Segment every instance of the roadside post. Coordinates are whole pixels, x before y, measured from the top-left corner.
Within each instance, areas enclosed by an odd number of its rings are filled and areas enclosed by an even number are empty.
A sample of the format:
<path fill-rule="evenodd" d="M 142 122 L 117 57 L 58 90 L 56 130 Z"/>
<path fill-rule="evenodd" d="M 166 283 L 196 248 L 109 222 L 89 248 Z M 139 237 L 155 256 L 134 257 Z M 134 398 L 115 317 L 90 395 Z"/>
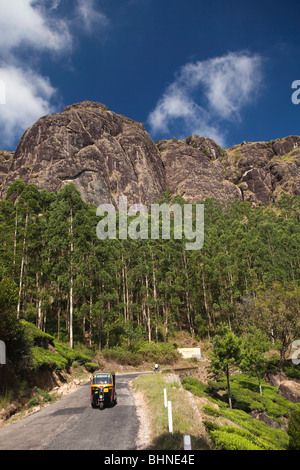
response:
<path fill-rule="evenodd" d="M 173 436 L 173 428 L 172 411 L 172 406 L 171 401 L 168 401 L 168 419 L 169 427 L 169 431 Z"/>
<path fill-rule="evenodd" d="M 191 443 L 191 436 L 189 435 L 185 435 L 183 436 L 184 444 L 184 450 L 192 450 Z"/>
<path fill-rule="evenodd" d="M 6 363 L 6 346 L 4 342 L 2 341 L 0 341 L 0 365 L 5 365 Z"/>

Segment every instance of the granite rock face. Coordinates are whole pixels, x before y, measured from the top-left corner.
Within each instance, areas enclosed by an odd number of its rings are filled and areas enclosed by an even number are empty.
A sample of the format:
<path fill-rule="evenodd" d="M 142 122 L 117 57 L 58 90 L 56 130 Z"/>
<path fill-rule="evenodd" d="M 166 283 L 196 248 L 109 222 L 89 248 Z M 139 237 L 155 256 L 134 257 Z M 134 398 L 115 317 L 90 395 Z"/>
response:
<path fill-rule="evenodd" d="M 109 111 L 106 106 L 99 103 L 83 102 L 65 108 L 61 114 L 48 115 L 40 119 L 25 132 L 15 152 L 9 172 L 3 182 L 3 191 L 11 183 L 20 177 L 26 183 L 34 183 L 40 188 L 56 192 L 68 182 L 72 182 L 77 186 L 86 202 L 98 204 L 105 203 L 112 203 L 117 205 L 119 195 L 128 196 L 128 203 L 142 202 L 146 204 L 158 199 L 165 188 L 165 176 L 162 162 L 158 150 L 149 135 L 144 129 L 143 125 Z"/>
<path fill-rule="evenodd" d="M 10 170 L 14 154 L 13 152 L 1 151 L 0 152 L 0 184 L 2 184 L 2 182 L 6 177 L 8 174 Z"/>
<path fill-rule="evenodd" d="M 5 197 L 5 191 L 11 183 L 20 178 L 27 184 L 33 183 L 42 188 L 56 192 L 69 182 L 73 182 L 80 191 L 84 200 L 98 205 L 102 203 L 112 203 L 118 207 L 118 195 L 128 196 L 128 204 L 141 202 L 147 205 L 158 201 L 164 191 L 168 190 L 174 195 L 180 195 L 188 201 L 194 203 L 209 197 L 214 198 L 223 203 L 239 200 L 246 200 L 255 204 L 268 203 L 279 199 L 284 192 L 293 195 L 300 195 L 300 136 L 291 136 L 269 142 L 243 142 L 228 149 L 221 149 L 213 140 L 193 134 L 184 140 L 162 140 L 154 143 L 142 124 L 112 112 L 103 104 L 86 101 L 66 107 L 62 113 L 45 116 L 40 119 L 23 134 L 15 153 L 0 151 L 0 172 L 1 198 Z"/>
<path fill-rule="evenodd" d="M 223 152 L 221 148 L 213 141 L 200 136 L 192 135 L 184 141 L 175 139 L 168 141 L 164 140 L 157 143 L 164 165 L 168 190 L 173 194 L 178 194 L 189 202 L 197 202 L 212 197 L 222 202 L 234 201 L 242 199 L 242 194 L 239 188 L 229 180 L 225 179 L 224 173 L 224 167 L 222 159 Z"/>
<path fill-rule="evenodd" d="M 296 136 L 290 136 L 288 137 L 269 142 L 244 142 L 227 150 L 224 165 L 226 177 L 240 188 L 244 200 L 251 201 L 255 203 L 267 203 L 278 200 L 283 193 L 294 195 L 300 195 L 300 137 Z"/>

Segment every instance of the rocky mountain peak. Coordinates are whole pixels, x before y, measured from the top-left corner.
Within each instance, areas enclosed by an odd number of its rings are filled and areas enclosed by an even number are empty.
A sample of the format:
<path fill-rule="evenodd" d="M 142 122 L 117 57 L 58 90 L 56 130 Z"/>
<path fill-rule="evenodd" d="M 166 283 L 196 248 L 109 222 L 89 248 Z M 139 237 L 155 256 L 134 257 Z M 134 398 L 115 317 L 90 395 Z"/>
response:
<path fill-rule="evenodd" d="M 172 194 L 181 196 L 190 202 L 197 202 L 211 196 L 222 202 L 244 200 L 256 203 L 268 203 L 281 197 L 282 192 L 300 195 L 300 136 L 290 136 L 267 142 L 243 142 L 228 149 L 223 149 L 211 139 L 193 134 L 185 139 L 160 140 L 155 144 L 142 124 L 110 111 L 105 104 L 88 101 L 84 101 L 66 107 L 62 112 L 42 117 L 25 132 L 15 152 L 0 151 L 0 173 L 1 197 L 4 197 L 7 187 L 17 179 L 22 179 L 26 184 L 33 183 L 39 187 L 56 192 L 69 182 L 73 182 L 79 189 L 84 200 L 98 205 L 102 203 L 112 203 L 117 206 L 119 194 L 127 196 L 130 204 L 141 202 L 147 205 L 158 201 L 165 190 L 169 190 Z"/>

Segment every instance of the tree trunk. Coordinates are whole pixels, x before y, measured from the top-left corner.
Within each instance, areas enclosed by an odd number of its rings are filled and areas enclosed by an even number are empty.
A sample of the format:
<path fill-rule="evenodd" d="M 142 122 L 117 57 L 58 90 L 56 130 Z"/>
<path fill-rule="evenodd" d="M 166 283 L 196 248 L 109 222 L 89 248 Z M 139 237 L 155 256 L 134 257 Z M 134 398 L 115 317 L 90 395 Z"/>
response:
<path fill-rule="evenodd" d="M 188 287 L 187 285 L 185 290 L 186 298 L 186 308 L 188 324 L 190 332 L 192 337 L 194 337 L 194 329 L 192 325 L 191 316 L 190 296 L 190 295 Z M 188 273 L 188 269 L 186 255 L 185 251 L 183 251 L 183 258 L 184 262 L 185 274 L 187 284 L 188 284 L 189 278 Z"/>
<path fill-rule="evenodd" d="M 229 408 L 232 409 L 231 391 L 230 386 L 229 368 L 228 364 L 227 363 L 226 371 L 227 385 L 228 396 Z"/>
<path fill-rule="evenodd" d="M 153 293 L 155 308 L 155 327 L 156 343 L 158 343 L 158 323 L 157 304 L 157 297 L 156 282 L 156 278 L 154 262 L 154 257 L 151 249 L 150 247 L 151 252 L 152 262 L 153 281 Z"/>
<path fill-rule="evenodd" d="M 23 243 L 23 247 L 21 265 L 20 273 L 19 286 L 18 302 L 17 307 L 17 319 L 21 318 L 20 317 L 20 310 L 22 293 L 23 277 L 25 259 L 26 243 L 27 232 L 28 220 L 28 209 L 27 212 L 25 221 L 25 225 Z"/>
<path fill-rule="evenodd" d="M 92 347 L 92 315 L 93 299 L 93 295 L 91 291 L 90 296 L 90 300 L 89 317 L 89 347 Z"/>
<path fill-rule="evenodd" d="M 208 305 L 206 289 L 203 265 L 202 268 L 202 276 L 203 294 L 205 310 L 207 315 L 208 323 L 208 339 L 210 342 L 210 331 L 212 324 L 212 322 L 211 317 Z"/>
<path fill-rule="evenodd" d="M 149 344 L 151 341 L 151 320 L 150 315 L 149 298 L 149 289 L 148 278 L 148 274 L 146 274 L 145 283 L 146 281 L 146 287 L 147 305 L 147 322 L 148 334 L 148 338 Z"/>
<path fill-rule="evenodd" d="M 259 391 L 260 395 L 262 395 L 262 391 L 261 378 L 259 370 L 257 370 L 258 381 L 259 385 Z"/>
<path fill-rule="evenodd" d="M 70 302 L 70 309 L 69 328 L 69 336 L 70 348 L 73 348 L 73 281 L 74 283 L 73 276 L 73 249 L 74 251 L 73 242 L 73 216 L 72 209 L 71 207 L 70 214 L 70 232 L 71 238 L 70 251 L 71 255 L 70 260 L 70 292 L 69 296 Z"/>

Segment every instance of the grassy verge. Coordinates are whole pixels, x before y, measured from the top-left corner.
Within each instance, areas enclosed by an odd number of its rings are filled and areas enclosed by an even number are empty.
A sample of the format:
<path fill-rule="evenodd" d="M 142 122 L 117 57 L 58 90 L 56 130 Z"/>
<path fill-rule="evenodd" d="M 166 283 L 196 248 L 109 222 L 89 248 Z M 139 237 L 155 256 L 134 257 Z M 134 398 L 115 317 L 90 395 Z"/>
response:
<path fill-rule="evenodd" d="M 200 416 L 196 412 L 190 399 L 187 393 L 176 380 L 171 379 L 165 374 L 150 374 L 141 376 L 133 381 L 133 391 L 137 391 L 142 393 L 148 409 L 148 417 L 151 430 L 151 443 L 150 450 L 183 450 L 183 437 L 185 433 L 191 435 L 192 445 L 192 450 L 203 450 L 208 449 L 205 427 L 202 424 Z M 169 433 L 168 422 L 168 412 L 164 405 L 164 387 L 167 391 L 167 398 L 172 404 L 173 428 L 173 435 Z"/>

